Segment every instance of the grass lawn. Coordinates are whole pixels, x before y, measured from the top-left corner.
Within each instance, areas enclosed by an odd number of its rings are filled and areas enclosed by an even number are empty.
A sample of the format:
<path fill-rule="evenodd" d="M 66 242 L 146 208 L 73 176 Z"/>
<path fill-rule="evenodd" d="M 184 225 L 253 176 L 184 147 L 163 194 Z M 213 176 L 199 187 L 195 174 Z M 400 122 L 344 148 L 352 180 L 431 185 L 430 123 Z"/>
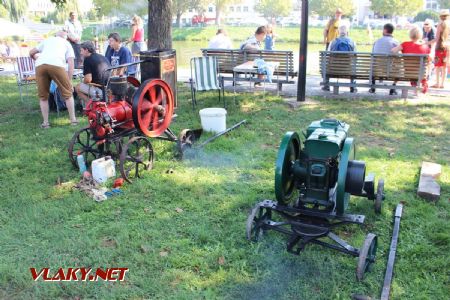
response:
<path fill-rule="evenodd" d="M 195 27 L 178 28 L 172 27 L 172 37 L 174 41 L 209 41 L 217 32 L 217 26 L 209 26 L 201 28 Z M 257 27 L 253 26 L 244 26 L 240 27 L 232 26 L 221 26 L 227 30 L 229 36 L 233 41 L 241 43 L 254 33 Z M 299 43 L 300 37 L 300 27 L 276 27 L 275 32 L 277 35 L 277 42 L 286 42 Z M 363 45 L 373 43 L 368 37 L 366 29 L 354 28 L 350 32 L 350 37 L 355 41 L 357 45 Z M 323 41 L 323 28 L 315 27 L 310 27 L 308 33 L 308 39 L 309 43 L 321 44 Z M 122 37 L 130 37 L 130 28 L 121 27 L 119 28 L 111 28 L 100 33 L 99 38 L 102 40 L 106 40 L 108 34 L 112 32 L 119 32 Z M 400 41 L 405 41 L 409 40 L 407 30 L 395 30 L 394 35 Z M 84 28 L 83 35 L 83 39 L 93 39 L 92 26 Z M 373 29 L 373 35 L 375 40 L 382 36 L 382 29 Z"/>
<path fill-rule="evenodd" d="M 0 180 L 1 184 L 0 235 L 0 299 L 107 299 L 348 299 L 353 292 L 379 298 L 385 270 L 392 229 L 393 208 L 401 201 L 405 203 L 391 295 L 393 299 L 447 299 L 450 292 L 449 254 L 450 250 L 450 173 L 449 160 L 450 105 L 447 99 L 426 102 L 402 101 L 359 101 L 316 99 L 295 109 L 288 108 L 279 97 L 248 94 L 239 94 L 240 106 L 230 105 L 227 126 L 247 118 L 248 124 L 211 143 L 196 158 L 180 161 L 174 159 L 173 144 L 159 141 L 152 142 L 156 153 L 154 169 L 146 173 L 144 178 L 124 186 L 124 195 L 99 203 L 70 188 L 54 185 L 58 175 L 73 183 L 78 181 L 79 175 L 68 160 L 67 145 L 76 129 L 70 126 L 66 113 L 51 116 L 52 129 L 40 130 L 41 117 L 35 97 L 22 105 L 13 79 L 0 78 Z M 358 159 L 366 161 L 368 170 L 385 179 L 386 198 L 381 215 L 375 215 L 372 202 L 354 197 L 348 211 L 367 215 L 364 227 L 348 226 L 340 228 L 341 235 L 356 247 L 360 247 L 367 232 L 378 234 L 378 260 L 363 282 L 357 282 L 355 276 L 357 259 L 328 249 L 309 245 L 299 257 L 285 252 L 285 236 L 271 232 L 258 244 L 248 242 L 245 237 L 245 225 L 249 209 L 261 199 L 274 199 L 274 167 L 278 146 L 283 135 L 287 130 L 303 131 L 311 121 L 332 116 L 349 123 L 351 136 L 356 138 Z M 100 267 L 129 267 L 125 282 L 33 282 L 29 267 L 39 268 Z M 425 160 L 443 164 L 443 173 L 440 180 L 443 195 L 437 204 L 428 203 L 416 196 L 420 163 Z M 177 133 L 183 128 L 199 128 L 199 115 L 191 110 L 188 88 L 181 87 L 179 97 L 178 117 L 172 127 Z M 200 107 L 218 106 L 217 98 L 211 93 L 199 94 Z M 87 118 L 81 118 L 80 128 L 87 125 Z"/>

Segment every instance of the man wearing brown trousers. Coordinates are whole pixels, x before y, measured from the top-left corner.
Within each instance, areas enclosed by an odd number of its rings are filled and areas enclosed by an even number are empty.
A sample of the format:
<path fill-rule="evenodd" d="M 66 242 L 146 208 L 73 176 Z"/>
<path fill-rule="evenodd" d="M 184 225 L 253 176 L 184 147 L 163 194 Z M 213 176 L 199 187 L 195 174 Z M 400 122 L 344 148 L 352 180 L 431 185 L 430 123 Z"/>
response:
<path fill-rule="evenodd" d="M 78 123 L 75 114 L 73 94 L 73 87 L 71 82 L 74 66 L 74 53 L 71 45 L 67 40 L 67 33 L 64 31 L 59 31 L 55 37 L 50 37 L 42 42 L 30 51 L 30 56 L 36 60 L 36 81 L 38 90 L 38 94 L 43 121 L 40 128 L 50 128 L 49 119 L 49 110 L 48 101 L 50 84 L 52 80 L 56 83 L 66 104 L 70 119 L 71 125 L 77 125 Z M 66 65 L 69 66 L 66 72 Z"/>

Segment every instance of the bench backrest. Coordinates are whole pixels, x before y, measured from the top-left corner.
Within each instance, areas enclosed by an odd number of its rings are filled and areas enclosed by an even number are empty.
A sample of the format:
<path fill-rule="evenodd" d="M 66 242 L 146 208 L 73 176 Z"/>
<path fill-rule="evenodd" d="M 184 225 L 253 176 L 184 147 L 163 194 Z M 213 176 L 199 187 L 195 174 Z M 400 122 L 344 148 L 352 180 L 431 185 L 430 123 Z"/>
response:
<path fill-rule="evenodd" d="M 219 63 L 219 73 L 233 73 L 233 67 L 258 58 L 273 62 L 279 62 L 279 66 L 275 72 L 276 75 L 291 77 L 298 76 L 294 69 L 294 57 L 292 51 L 279 51 L 257 50 L 224 49 L 201 49 L 203 56 L 215 56 Z"/>
<path fill-rule="evenodd" d="M 427 66 L 428 62 L 428 55 L 424 54 L 385 54 L 354 52 L 344 52 L 320 51 L 320 70 L 322 77 L 337 78 L 347 78 L 351 77 L 357 79 L 380 80 L 415 81 L 419 81 L 426 77 Z"/>

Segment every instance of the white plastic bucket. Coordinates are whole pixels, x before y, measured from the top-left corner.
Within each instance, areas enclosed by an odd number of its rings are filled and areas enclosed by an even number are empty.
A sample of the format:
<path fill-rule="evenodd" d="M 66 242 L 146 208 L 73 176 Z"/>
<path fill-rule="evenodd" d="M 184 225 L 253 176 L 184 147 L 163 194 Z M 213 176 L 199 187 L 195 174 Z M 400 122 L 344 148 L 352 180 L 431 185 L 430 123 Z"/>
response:
<path fill-rule="evenodd" d="M 226 117 L 227 111 L 222 108 L 206 108 L 199 111 L 201 120 L 201 124 L 204 131 L 214 132 L 216 133 L 221 132 L 226 130 Z"/>
<path fill-rule="evenodd" d="M 107 179 L 115 176 L 115 166 L 114 162 L 111 158 L 107 159 L 104 158 L 106 157 L 103 157 L 92 161 L 92 175 L 95 181 L 102 183 L 106 182 Z"/>

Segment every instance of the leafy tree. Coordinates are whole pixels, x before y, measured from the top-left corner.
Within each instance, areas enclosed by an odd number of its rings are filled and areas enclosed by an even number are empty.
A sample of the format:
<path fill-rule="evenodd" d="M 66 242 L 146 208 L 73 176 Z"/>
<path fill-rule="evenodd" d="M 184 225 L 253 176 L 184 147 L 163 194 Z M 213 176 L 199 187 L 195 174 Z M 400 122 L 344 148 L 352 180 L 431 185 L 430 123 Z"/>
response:
<path fill-rule="evenodd" d="M 5 6 L 1 5 L 0 6 L 0 18 L 8 18 L 9 14 Z"/>
<path fill-rule="evenodd" d="M 288 16 L 292 8 L 292 1 L 290 0 L 280 0 L 276 1 L 272 0 L 262 0 L 255 6 L 255 10 L 261 13 L 267 18 L 274 18 L 284 16 Z"/>
<path fill-rule="evenodd" d="M 207 0 L 172 0 L 172 10 L 176 16 L 176 23 L 178 27 L 181 27 L 181 22 L 180 22 L 182 14 L 187 10 L 192 8 L 193 9 L 198 9 L 207 4 Z"/>
<path fill-rule="evenodd" d="M 58 5 L 56 6 L 56 10 L 47 16 L 47 20 L 49 23 L 52 19 L 55 23 L 63 23 L 69 18 L 69 14 L 72 10 L 73 11 L 80 15 L 80 11 L 78 5 L 78 1 L 76 0 L 66 0 L 64 4 L 65 5 Z"/>
<path fill-rule="evenodd" d="M 424 20 L 429 19 L 430 19 L 436 22 L 439 20 L 439 13 L 435 11 L 429 10 L 425 10 L 427 11 L 422 11 L 418 13 L 416 17 L 414 18 L 414 22 L 426 21 Z"/>
<path fill-rule="evenodd" d="M 450 6 L 450 0 L 438 0 L 438 3 L 441 8 L 449 8 Z"/>
<path fill-rule="evenodd" d="M 315 0 L 309 2 L 310 10 L 316 13 L 320 16 L 334 16 L 335 12 L 337 8 L 341 8 L 345 16 L 350 16 L 354 15 L 355 11 L 354 0 Z"/>
<path fill-rule="evenodd" d="M 231 4 L 240 3 L 243 1 L 241 0 L 215 0 L 214 2 L 216 10 L 216 25 L 220 25 L 220 23 L 221 15 L 226 6 L 227 5 Z M 277 0 L 273 0 L 275 1 Z"/>
<path fill-rule="evenodd" d="M 24 15 L 28 7 L 28 0 L 1 0 L 1 6 L 3 6 L 10 14 L 10 19 L 15 22 L 18 22 L 20 18 Z"/>
<path fill-rule="evenodd" d="M 410 0 L 406 1 L 400 0 L 372 0 L 371 9 L 376 12 L 382 15 L 391 16 L 410 16 L 415 14 L 421 10 L 423 6 L 423 0 Z"/>

